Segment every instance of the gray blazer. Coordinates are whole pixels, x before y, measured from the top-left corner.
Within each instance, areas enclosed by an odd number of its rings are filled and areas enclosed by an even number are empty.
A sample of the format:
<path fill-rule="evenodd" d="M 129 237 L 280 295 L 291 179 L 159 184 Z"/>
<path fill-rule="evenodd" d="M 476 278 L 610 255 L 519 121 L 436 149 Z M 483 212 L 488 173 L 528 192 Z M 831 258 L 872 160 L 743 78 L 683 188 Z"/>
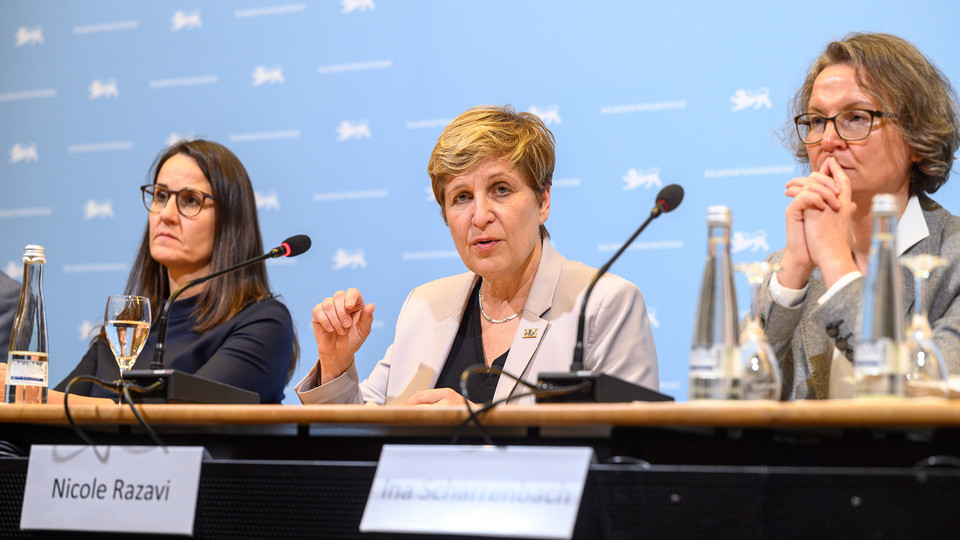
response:
<path fill-rule="evenodd" d="M 338 378 L 317 388 L 315 366 L 295 388 L 303 403 L 359 403 L 402 404 L 417 391 L 434 388 L 447 358 L 462 319 L 468 295 L 473 291 L 478 275 L 469 272 L 427 283 L 413 290 L 405 301 L 398 318 L 394 342 L 366 380 L 360 383 L 355 364 Z M 566 260 L 545 240 L 539 266 L 503 371 L 533 383 L 540 372 L 569 370 L 575 343 L 582 297 L 596 270 L 581 263 Z M 599 281 L 592 294 L 587 309 L 584 354 L 584 369 L 606 373 L 652 389 L 658 389 L 658 367 L 655 346 L 643 298 L 637 286 L 615 275 L 607 274 Z M 494 400 L 525 393 L 526 389 L 508 377 L 500 377 Z M 525 396 L 510 403 L 532 403 L 533 396 Z"/>
<path fill-rule="evenodd" d="M 773 300 L 767 282 L 761 289 L 759 309 L 768 339 L 776 352 L 783 375 L 783 399 L 822 399 L 828 397 L 830 370 L 835 348 L 852 361 L 858 314 L 862 303 L 864 278 L 860 277 L 840 290 L 819 307 L 817 300 L 827 291 L 821 273 L 817 268 L 809 279 L 805 302 L 791 308 L 784 307 Z M 948 259 L 949 265 L 932 273 L 928 286 L 927 306 L 935 340 L 945 358 L 950 373 L 960 374 L 960 272 L 955 271 L 960 259 L 960 217 L 954 216 L 930 198 L 920 195 L 919 200 L 929 232 L 928 236 L 908 249 L 903 255 L 935 254 Z M 914 278 L 908 269 L 901 267 L 903 288 L 903 318 L 907 323 L 915 301 Z M 783 249 L 771 255 L 768 260 L 779 261 L 783 254 Z"/>

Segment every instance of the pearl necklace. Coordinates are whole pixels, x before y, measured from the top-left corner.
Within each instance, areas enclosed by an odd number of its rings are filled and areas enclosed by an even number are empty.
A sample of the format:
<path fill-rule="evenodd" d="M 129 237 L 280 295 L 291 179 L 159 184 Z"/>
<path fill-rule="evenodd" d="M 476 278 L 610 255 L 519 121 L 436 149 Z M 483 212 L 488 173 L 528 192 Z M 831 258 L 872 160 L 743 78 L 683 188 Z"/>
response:
<path fill-rule="evenodd" d="M 523 311 L 522 309 L 516 313 L 506 318 L 502 319 L 496 319 L 492 318 L 486 314 L 483 308 L 482 301 L 482 290 L 478 288 L 478 299 L 481 315 L 489 322 L 495 324 L 500 324 L 508 322 L 520 315 Z"/>

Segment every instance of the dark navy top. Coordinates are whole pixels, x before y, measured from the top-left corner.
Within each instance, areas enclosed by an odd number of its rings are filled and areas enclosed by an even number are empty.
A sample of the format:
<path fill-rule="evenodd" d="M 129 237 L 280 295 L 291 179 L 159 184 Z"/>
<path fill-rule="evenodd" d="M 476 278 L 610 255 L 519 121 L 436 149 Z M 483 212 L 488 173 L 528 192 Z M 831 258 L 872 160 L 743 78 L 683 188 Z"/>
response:
<path fill-rule="evenodd" d="M 454 342 L 439 376 L 435 388 L 450 388 L 461 394 L 463 393 L 460 385 L 461 375 L 465 370 L 474 366 L 484 366 L 485 354 L 483 349 L 478 295 L 481 279 L 477 284 L 470 296 Z M 475 403 L 491 403 L 501 375 L 481 372 L 472 375 L 467 382 L 468 399 Z M 491 368 L 502 371 L 509 349 L 493 361 Z"/>
<path fill-rule="evenodd" d="M 292 351 L 293 325 L 291 317 L 285 305 L 273 298 L 263 300 L 248 306 L 232 318 L 201 336 L 192 330 L 195 324 L 193 313 L 198 295 L 174 302 L 169 315 L 163 366 L 259 393 L 261 403 L 280 403 L 283 398 Z M 55 389 L 63 392 L 68 381 L 77 375 L 90 375 L 111 381 L 119 378 L 119 369 L 110 347 L 105 341 L 98 339 L 70 374 Z M 89 382 L 79 382 L 71 387 L 71 393 L 96 397 L 117 398 L 117 393 Z M 156 320 L 147 341 L 132 369 L 149 369 L 157 338 Z"/>

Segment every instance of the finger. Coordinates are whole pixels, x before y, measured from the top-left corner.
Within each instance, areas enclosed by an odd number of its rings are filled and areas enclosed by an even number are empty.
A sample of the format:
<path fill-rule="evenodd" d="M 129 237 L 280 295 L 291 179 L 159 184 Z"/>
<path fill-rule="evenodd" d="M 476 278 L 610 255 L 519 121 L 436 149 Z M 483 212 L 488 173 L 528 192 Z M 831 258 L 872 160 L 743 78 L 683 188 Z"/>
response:
<path fill-rule="evenodd" d="M 819 182 L 811 182 L 804 192 L 816 194 L 818 197 L 835 211 L 839 211 L 842 207 L 842 203 L 838 197 L 838 194 L 835 190 L 833 179 L 828 179 L 830 185 L 825 185 Z"/>
<path fill-rule="evenodd" d="M 822 185 L 826 187 L 831 189 L 832 191 L 836 191 L 836 180 L 832 176 L 832 174 L 824 174 L 820 172 L 813 172 L 810 176 L 810 181 L 808 185 Z"/>
<path fill-rule="evenodd" d="M 819 173 L 825 175 L 830 175 L 830 169 L 829 165 L 831 161 L 836 159 L 828 157 L 821 166 L 818 170 Z"/>
<path fill-rule="evenodd" d="M 835 192 L 839 197 L 840 191 L 839 181 L 841 177 L 846 177 L 845 173 L 840 166 L 835 157 L 831 157 L 826 160 L 821 168 L 821 173 L 829 177 L 834 181 L 833 186 Z"/>
<path fill-rule="evenodd" d="M 366 304 L 362 310 L 358 311 L 356 315 L 357 319 L 357 329 L 361 337 L 365 340 L 370 333 L 372 328 L 372 324 L 374 319 L 373 314 L 375 310 L 374 304 Z"/>
<path fill-rule="evenodd" d="M 805 191 L 794 197 L 793 201 L 788 207 L 788 211 L 790 210 L 800 212 L 809 209 L 825 210 L 828 206 L 822 197 L 817 193 L 810 191 Z"/>
<path fill-rule="evenodd" d="M 321 305 L 323 311 L 331 325 L 332 330 L 342 335 L 346 332 L 341 316 L 343 312 L 342 308 L 342 297 L 338 300 L 337 295 L 342 295 L 343 291 L 339 291 L 332 297 L 328 297 Z M 341 307 L 338 308 L 338 302 Z"/>
<path fill-rule="evenodd" d="M 787 188 L 788 187 L 792 185 L 805 185 L 808 180 L 808 177 L 796 177 L 789 180 L 786 184 Z"/>
<path fill-rule="evenodd" d="M 347 293 L 343 291 L 338 291 L 333 294 L 333 306 L 337 314 L 337 318 L 342 326 L 349 329 L 352 322 L 350 319 L 350 313 L 346 306 L 347 298 Z"/>
<path fill-rule="evenodd" d="M 835 198 L 839 192 L 836 186 L 836 182 L 830 177 L 819 172 L 813 172 L 810 176 L 795 178 L 786 183 L 785 195 L 789 197 L 795 197 L 805 191 L 814 191 L 818 193 L 827 200 L 831 198 Z"/>
<path fill-rule="evenodd" d="M 352 313 L 363 308 L 365 304 L 362 296 L 359 290 L 355 288 L 349 288 L 345 294 L 345 307 L 347 311 Z"/>
<path fill-rule="evenodd" d="M 349 288 L 344 295 L 343 304 L 344 318 L 343 323 L 346 328 L 351 328 L 360 317 L 364 306 L 364 302 L 361 293 L 355 288 Z"/>
<path fill-rule="evenodd" d="M 810 181 L 809 177 L 798 177 L 792 179 L 785 184 L 785 189 L 798 188 L 803 189 Z"/>
<path fill-rule="evenodd" d="M 824 175 L 817 172 L 810 175 L 812 180 L 807 189 L 815 189 L 819 187 L 822 193 L 828 193 L 827 197 L 836 198 L 839 196 L 840 191 L 836 180 L 830 176 Z"/>
<path fill-rule="evenodd" d="M 852 186 L 849 178 L 835 159 L 831 158 L 826 164 L 830 167 L 834 179 L 836 180 L 838 188 L 838 196 L 845 201 L 849 201 L 851 197 Z"/>
<path fill-rule="evenodd" d="M 416 405 L 433 404 L 440 400 L 442 396 L 438 395 L 437 389 L 433 389 L 429 390 L 422 390 L 417 392 L 408 399 L 405 403 L 407 405 Z"/>
<path fill-rule="evenodd" d="M 329 297 L 322 302 L 315 305 L 312 312 L 312 320 L 314 325 L 320 327 L 325 331 L 331 333 L 335 331 L 334 327 L 333 327 L 325 310 L 324 304 L 331 300 Z"/>
<path fill-rule="evenodd" d="M 341 317 L 344 327 L 351 328 L 360 317 L 361 313 L 365 306 L 361 293 L 355 288 L 350 288 L 343 294 L 342 313 Z"/>

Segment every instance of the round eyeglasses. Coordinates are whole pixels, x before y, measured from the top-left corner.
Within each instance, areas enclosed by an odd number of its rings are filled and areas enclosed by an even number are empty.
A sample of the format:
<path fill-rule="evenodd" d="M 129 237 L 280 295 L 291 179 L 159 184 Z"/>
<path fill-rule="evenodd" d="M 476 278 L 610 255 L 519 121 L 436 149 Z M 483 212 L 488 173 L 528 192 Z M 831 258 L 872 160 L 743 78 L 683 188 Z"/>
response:
<path fill-rule="evenodd" d="M 148 184 L 140 187 L 145 208 L 152 213 L 159 213 L 166 205 L 171 197 L 175 197 L 177 209 L 182 216 L 189 218 L 196 217 L 202 210 L 207 199 L 215 200 L 213 196 L 197 190 L 187 188 L 179 190 L 171 190 L 161 184 Z"/>
<path fill-rule="evenodd" d="M 798 134 L 804 144 L 816 144 L 822 140 L 828 123 L 833 122 L 838 136 L 845 141 L 858 141 L 866 138 L 871 133 L 875 118 L 887 117 L 891 118 L 897 116 L 895 114 L 863 109 L 854 109 L 841 112 L 831 117 L 827 117 L 814 113 L 805 113 L 794 118 Z"/>

